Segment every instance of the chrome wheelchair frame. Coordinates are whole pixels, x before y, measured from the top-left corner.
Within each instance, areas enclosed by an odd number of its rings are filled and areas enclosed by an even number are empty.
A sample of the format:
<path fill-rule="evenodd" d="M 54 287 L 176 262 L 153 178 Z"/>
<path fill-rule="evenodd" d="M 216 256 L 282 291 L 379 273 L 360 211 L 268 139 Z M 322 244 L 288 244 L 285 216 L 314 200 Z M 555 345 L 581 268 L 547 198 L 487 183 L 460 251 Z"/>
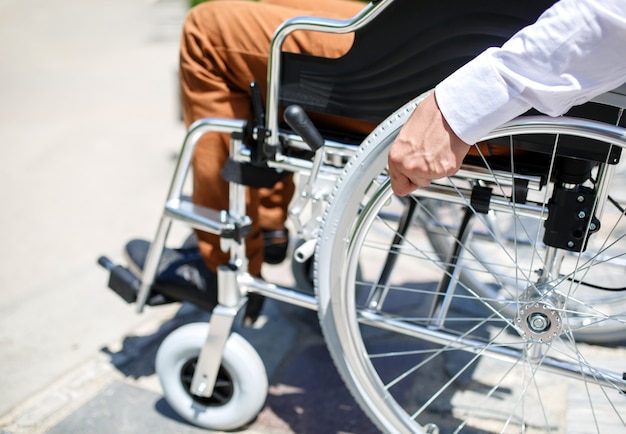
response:
<path fill-rule="evenodd" d="M 281 47 L 286 37 L 293 32 L 302 30 L 335 33 L 349 33 L 362 28 L 378 17 L 394 0 L 381 0 L 369 4 L 353 19 L 342 21 L 308 17 L 289 19 L 276 32 L 270 51 L 265 125 L 253 125 L 253 137 L 263 136 L 268 153 L 267 167 L 279 171 L 299 173 L 302 177 L 290 209 L 290 219 L 302 243 L 294 252 L 295 261 L 313 260 L 317 248 L 341 259 L 340 266 L 353 271 L 352 277 L 331 270 L 329 262 L 318 266 L 317 286 L 326 287 L 315 295 L 267 282 L 248 273 L 245 245 L 242 236 L 251 223 L 246 211 L 245 186 L 229 182 L 230 205 L 228 210 L 207 209 L 194 204 L 183 194 L 195 145 L 204 133 L 217 132 L 231 134 L 231 158 L 238 163 L 250 163 L 252 151 L 242 139 L 249 124 L 244 120 L 210 118 L 199 120 L 190 127 L 184 141 L 165 203 L 160 222 L 146 260 L 143 276 L 136 298 L 137 312 L 142 311 L 150 294 L 172 223 L 181 222 L 192 228 L 221 236 L 221 249 L 230 252 L 230 263 L 218 269 L 218 304 L 212 312 L 208 334 L 203 340 L 189 389 L 191 395 L 207 399 L 213 392 L 233 326 L 247 300 L 247 294 L 253 293 L 312 310 L 319 310 L 324 331 L 329 332 L 329 347 L 337 365 L 344 375 L 353 370 L 357 371 L 353 379 L 348 378 L 349 387 L 359 402 L 381 429 L 391 432 L 404 432 L 407 427 L 392 421 L 398 411 L 394 404 L 385 410 L 386 387 L 378 389 L 366 362 L 357 369 L 337 355 L 348 350 L 348 358 L 359 359 L 367 349 L 345 350 L 350 340 L 359 338 L 361 332 L 332 332 L 342 320 L 335 316 L 349 317 L 354 324 L 373 324 L 383 329 L 438 342 L 456 349 L 474 346 L 477 354 L 484 352 L 484 347 L 463 334 L 455 341 L 441 335 L 435 324 L 418 330 L 409 322 L 402 323 L 377 311 L 388 296 L 389 282 L 381 277 L 362 311 L 355 315 L 353 301 L 335 302 L 330 294 L 339 274 L 341 285 L 335 292 L 358 285 L 356 265 L 350 257 L 359 246 L 360 229 L 347 224 L 342 217 L 339 205 L 333 206 L 332 201 L 346 197 L 336 186 L 339 176 L 355 179 L 358 168 L 349 163 L 358 152 L 362 161 L 371 159 L 377 167 L 370 180 L 373 186 L 365 188 L 374 198 L 371 203 L 374 208 L 392 200 L 381 163 L 383 151 L 372 151 L 381 141 L 386 145 L 421 98 L 406 105 L 379 126 L 368 138 L 359 151 L 354 145 L 326 139 L 321 147 L 315 151 L 313 160 L 295 157 L 282 152 L 287 148 L 310 150 L 311 146 L 297 132 L 281 130 L 279 119 L 281 71 Z M 615 147 L 626 147 L 624 127 L 571 118 L 522 117 L 500 128 L 485 139 L 522 134 L 570 134 L 601 142 L 610 141 Z M 445 265 L 444 278 L 439 290 L 441 300 L 431 306 L 441 319 L 446 316 L 450 301 L 444 294 L 454 294 L 456 286 L 472 287 L 460 264 L 462 255 L 473 254 L 466 244 L 473 235 L 468 218 L 467 227 L 458 228 L 457 247 L 449 258 L 438 260 Z M 527 188 L 541 190 L 550 180 L 539 174 L 515 174 L 467 163 L 455 177 L 472 186 L 483 186 L 488 181 L 508 190 L 523 181 Z M 462 189 L 456 181 L 443 181 L 414 193 L 415 202 L 429 213 L 442 202 L 470 209 L 475 203 L 472 189 Z M 489 209 L 546 221 L 545 207 L 520 202 L 512 204 L 511 196 L 493 194 L 488 202 Z M 600 217 L 614 176 L 615 165 L 603 163 L 594 180 L 596 194 L 592 214 Z M 558 247 L 547 248 L 539 282 L 546 282 L 559 275 L 560 255 Z M 543 307 L 525 315 L 521 308 L 515 308 L 514 316 L 527 318 L 539 327 L 543 321 L 560 322 L 563 318 L 552 313 L 543 313 Z M 626 86 L 598 98 L 597 102 L 624 109 L 626 105 Z M 585 366 L 582 370 L 586 376 L 602 376 L 601 383 L 624 392 L 626 381 L 612 376 L 603 376 Z M 561 365 L 537 351 L 535 358 L 544 358 L 549 370 L 572 371 L 576 367 Z M 182 414 L 193 423 L 217 429 L 233 429 L 237 424 L 200 422 Z M 506 359 L 516 356 L 505 346 L 492 350 L 494 357 Z M 423 432 L 438 432 L 437 424 L 417 424 L 411 428 Z M 347 188 L 364 189 L 363 185 L 349 179 L 339 183 Z M 345 243 L 327 240 L 344 236 L 343 231 L 351 235 Z M 366 204 L 358 204 L 350 211 L 357 217 Z M 527 339 L 527 346 L 536 346 L 538 333 Z M 396 254 L 399 241 L 394 241 L 388 258 Z M 401 240 L 410 229 L 400 227 L 397 232 Z M 532 334 L 532 327 L 524 325 L 525 334 Z M 402 227 L 402 217 L 395 216 L 395 220 Z M 248 422 L 248 414 L 239 423 Z M 407 219 L 415 222 L 412 212 Z M 371 398 L 380 394 L 380 401 Z M 328 229 L 323 225 L 338 226 Z M 585 230 L 589 232 L 590 219 Z"/>

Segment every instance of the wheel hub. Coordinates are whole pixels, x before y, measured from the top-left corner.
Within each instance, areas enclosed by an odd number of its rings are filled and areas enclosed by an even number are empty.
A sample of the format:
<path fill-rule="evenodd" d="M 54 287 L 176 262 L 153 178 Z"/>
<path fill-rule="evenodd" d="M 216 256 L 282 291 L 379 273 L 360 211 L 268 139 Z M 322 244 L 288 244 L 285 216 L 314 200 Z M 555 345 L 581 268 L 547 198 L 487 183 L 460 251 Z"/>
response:
<path fill-rule="evenodd" d="M 546 343 L 559 336 L 562 331 L 562 320 L 556 308 L 546 303 L 541 302 L 537 302 L 526 305 L 519 309 L 516 320 L 516 324 L 521 336 L 528 341 L 541 342 Z"/>
<path fill-rule="evenodd" d="M 234 390 L 233 381 L 227 371 L 221 366 L 220 366 L 213 394 L 209 397 L 203 397 L 195 395 L 191 393 L 191 386 L 192 380 L 197 364 L 198 357 L 195 357 L 188 360 L 181 368 L 180 377 L 182 383 L 187 391 L 194 401 L 207 406 L 222 406 L 229 402 L 233 395 Z"/>

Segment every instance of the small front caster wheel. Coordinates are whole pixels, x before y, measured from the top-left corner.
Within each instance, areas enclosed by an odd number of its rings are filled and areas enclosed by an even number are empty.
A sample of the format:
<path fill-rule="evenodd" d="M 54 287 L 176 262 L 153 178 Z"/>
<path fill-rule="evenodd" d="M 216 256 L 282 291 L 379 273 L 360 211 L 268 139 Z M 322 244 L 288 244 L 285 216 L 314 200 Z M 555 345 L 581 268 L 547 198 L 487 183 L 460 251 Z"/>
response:
<path fill-rule="evenodd" d="M 211 397 L 202 397 L 194 395 L 190 392 L 191 382 L 199 355 L 209 333 L 209 325 L 205 323 L 193 323 L 182 326 L 167 336 L 159 348 L 156 358 L 156 371 L 162 386 L 166 400 L 179 415 L 192 424 L 212 430 L 230 430 L 242 427 L 254 419 L 264 405 L 268 389 L 268 380 L 264 365 L 257 352 L 243 337 L 234 333 L 229 336 L 224 349 L 222 361 L 215 387 Z"/>

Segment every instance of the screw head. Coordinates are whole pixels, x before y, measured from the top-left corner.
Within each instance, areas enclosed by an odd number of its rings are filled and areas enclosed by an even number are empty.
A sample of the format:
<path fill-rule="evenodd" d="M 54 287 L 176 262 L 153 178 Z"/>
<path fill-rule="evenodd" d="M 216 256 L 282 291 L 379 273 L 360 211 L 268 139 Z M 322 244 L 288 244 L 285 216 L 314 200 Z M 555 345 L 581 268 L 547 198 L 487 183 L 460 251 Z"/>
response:
<path fill-rule="evenodd" d="M 530 327 L 534 332 L 539 333 L 546 331 L 550 325 L 550 321 L 547 316 L 541 313 L 535 313 L 528 318 L 528 323 Z"/>

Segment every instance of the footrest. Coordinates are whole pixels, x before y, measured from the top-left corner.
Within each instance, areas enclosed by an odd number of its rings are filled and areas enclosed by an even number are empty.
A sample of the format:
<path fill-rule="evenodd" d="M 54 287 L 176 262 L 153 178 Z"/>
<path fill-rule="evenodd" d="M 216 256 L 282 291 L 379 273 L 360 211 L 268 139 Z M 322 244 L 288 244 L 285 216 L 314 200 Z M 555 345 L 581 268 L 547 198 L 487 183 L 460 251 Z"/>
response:
<path fill-rule="evenodd" d="M 132 272 L 123 266 L 117 265 L 105 257 L 100 257 L 97 262 L 110 272 L 108 284 L 108 287 L 118 294 L 120 297 L 128 303 L 133 303 L 136 301 L 141 282 Z"/>
<path fill-rule="evenodd" d="M 155 282 L 151 287 L 151 291 L 146 304 L 150 306 L 155 306 L 184 301 L 191 303 L 202 309 L 210 311 L 214 308 L 217 303 L 216 294 L 210 294 L 192 289 Z M 124 300 L 128 303 L 133 303 L 137 301 L 137 296 L 141 286 L 141 280 L 127 268 L 116 264 L 104 256 L 98 259 L 98 264 L 110 272 L 108 286 Z"/>

